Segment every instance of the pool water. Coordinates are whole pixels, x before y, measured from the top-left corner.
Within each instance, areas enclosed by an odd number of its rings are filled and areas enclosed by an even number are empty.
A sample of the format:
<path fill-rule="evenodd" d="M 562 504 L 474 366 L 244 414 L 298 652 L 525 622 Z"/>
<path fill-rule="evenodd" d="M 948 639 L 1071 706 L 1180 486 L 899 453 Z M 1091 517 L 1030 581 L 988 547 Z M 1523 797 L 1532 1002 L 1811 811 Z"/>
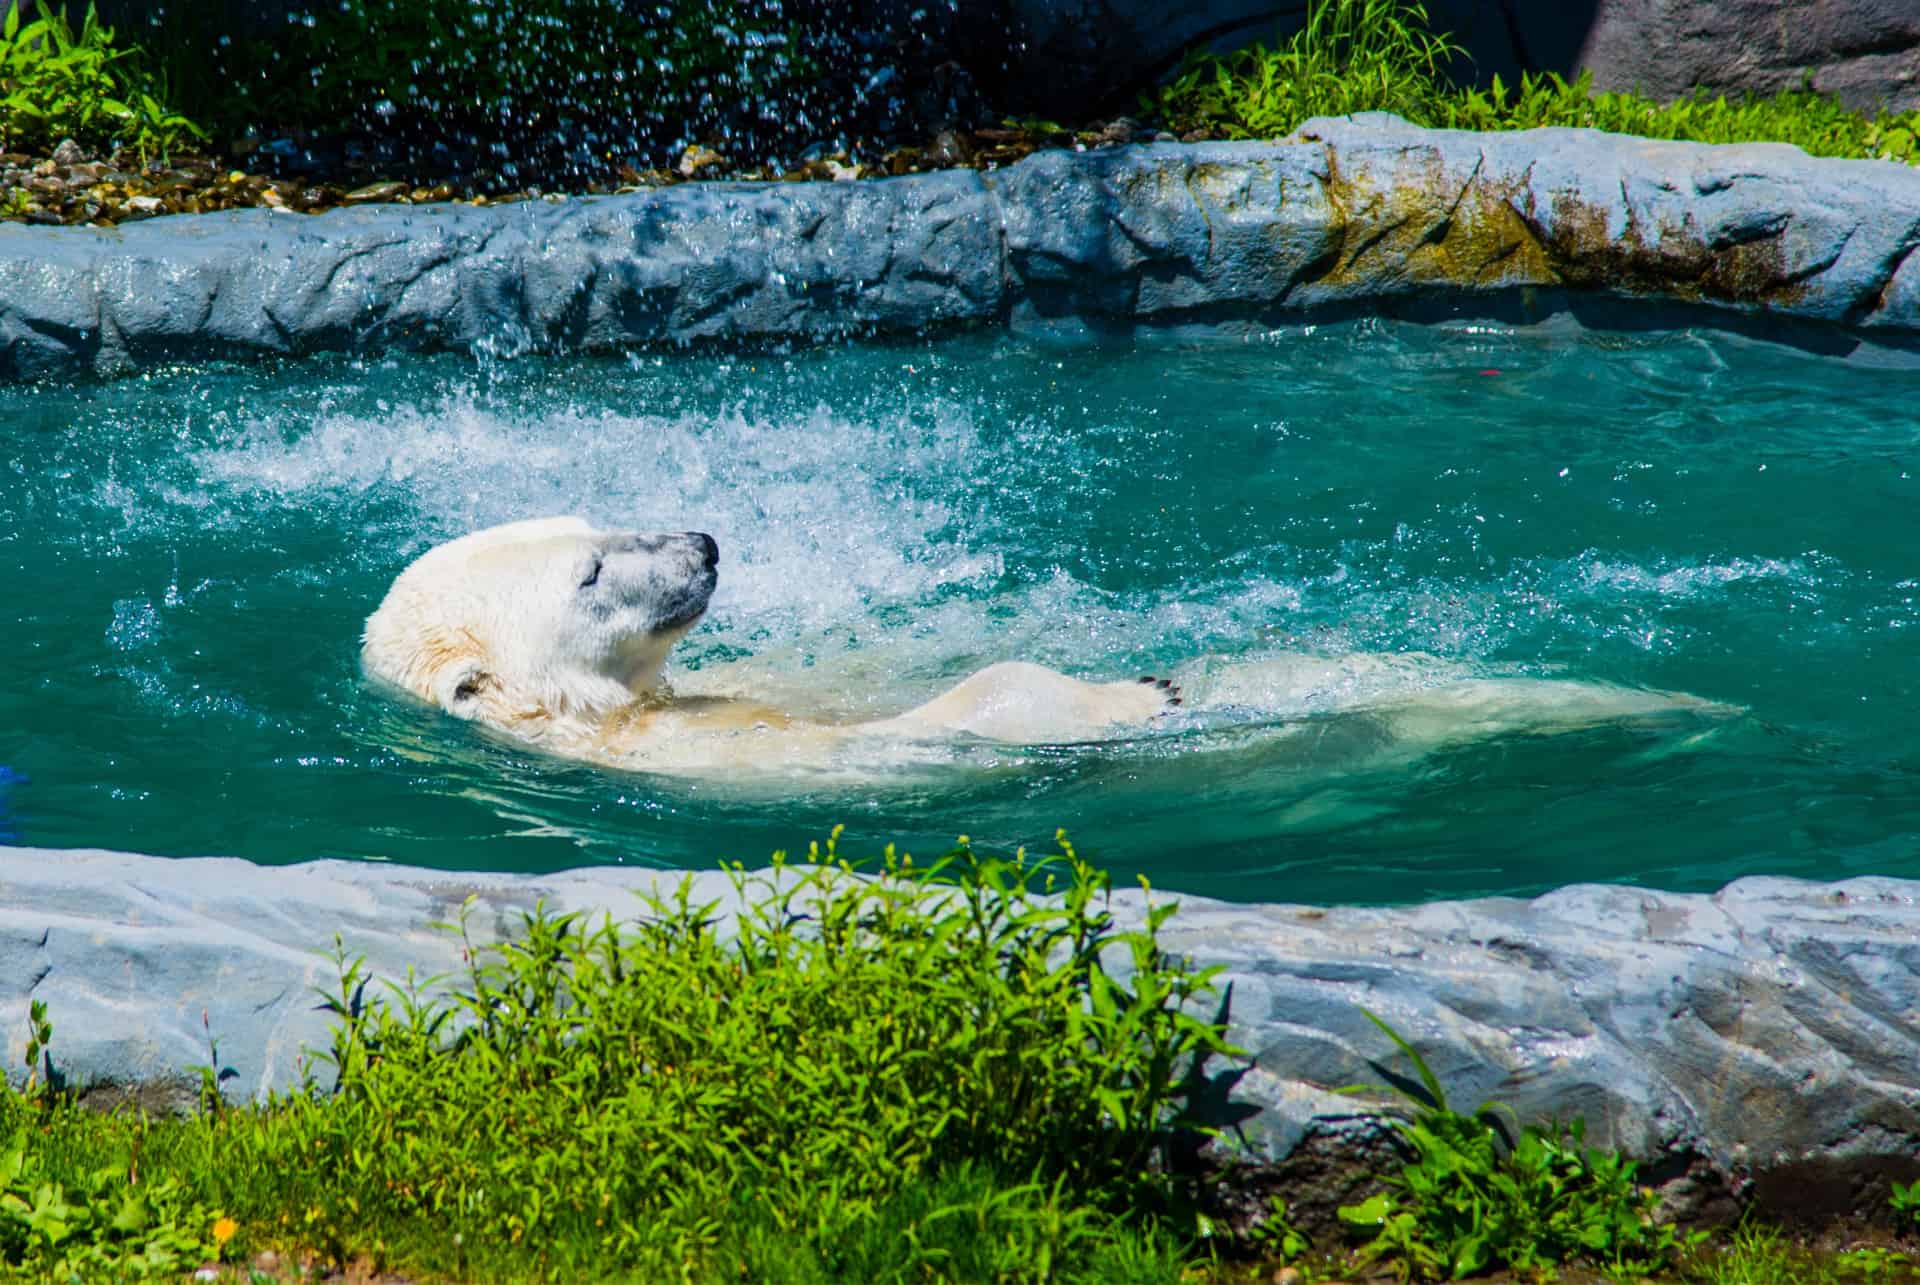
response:
<path fill-rule="evenodd" d="M 759 354 L 483 361 L 457 356 L 174 368 L 111 384 L 1 388 L 0 574 L 13 610 L 0 614 L 0 826 L 16 843 L 242 856 L 270 864 L 331 855 L 475 870 L 762 860 L 845 822 L 854 852 L 890 839 L 927 853 L 965 832 L 978 844 L 1046 846 L 1058 826 L 1123 877 L 1227 898 L 1355 902 L 1536 891 L 1582 879 L 1708 890 L 1742 874 L 1920 874 L 1920 749 L 1909 730 L 1920 667 L 1920 375 L 1701 330 L 1602 333 L 1357 322 L 1176 346 L 1060 347 L 995 336 Z M 1741 711 L 1717 717 L 1512 726 L 1403 753 L 1380 753 L 1378 726 L 1335 709 L 1266 710 L 1244 722 L 1196 713 L 1109 745 L 958 748 L 947 763 L 869 780 L 796 772 L 779 788 L 658 777 L 554 760 L 369 686 L 358 673 L 359 627 L 399 568 L 432 544 L 484 524 L 565 511 L 628 527 L 710 530 L 724 551 L 713 611 L 678 653 L 689 682 L 728 665 L 853 716 L 902 709 L 983 663 L 1016 657 L 1109 678 L 1278 656 L 1404 653 L 1476 673 L 1682 691 Z"/>

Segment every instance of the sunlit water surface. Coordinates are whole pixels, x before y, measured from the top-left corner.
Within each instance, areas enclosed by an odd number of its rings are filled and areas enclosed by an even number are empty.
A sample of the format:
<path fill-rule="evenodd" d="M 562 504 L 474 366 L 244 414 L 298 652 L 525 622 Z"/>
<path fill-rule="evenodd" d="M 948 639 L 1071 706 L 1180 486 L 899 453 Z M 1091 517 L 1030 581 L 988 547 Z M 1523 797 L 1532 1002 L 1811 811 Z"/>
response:
<path fill-rule="evenodd" d="M 1582 879 L 1708 890 L 1742 874 L 1920 874 L 1920 755 L 1910 729 L 1920 648 L 1917 376 L 1697 331 L 1604 336 L 1352 324 L 1181 348 L 1065 350 L 996 337 L 760 355 L 585 360 L 335 359 L 278 367 L 185 367 L 106 385 L 1 389 L 0 575 L 11 609 L 0 615 L 0 834 L 14 842 L 293 861 L 322 855 L 531 872 L 587 863 L 757 862 L 844 822 L 856 852 L 892 838 L 925 853 L 966 832 L 980 845 L 1047 844 L 1058 825 L 1123 876 L 1228 898 L 1374 902 L 1542 889 Z M 711 530 L 725 552 L 714 610 L 678 655 L 682 668 L 734 663 L 850 714 L 894 711 L 990 660 L 1024 657 L 1097 678 L 1166 672 L 1201 658 L 1415 651 L 1491 674 L 1553 676 L 1687 692 L 1744 709 L 1737 717 L 1492 735 L 1413 755 L 1380 754 L 1364 722 L 1313 710 L 1314 753 L 1194 714 L 1122 744 L 1017 750 L 963 746 L 948 765 L 865 781 L 797 774 L 779 791 L 653 777 L 551 760 L 368 686 L 357 671 L 359 627 L 398 569 L 432 543 L 495 521 L 574 510 L 626 527 Z"/>

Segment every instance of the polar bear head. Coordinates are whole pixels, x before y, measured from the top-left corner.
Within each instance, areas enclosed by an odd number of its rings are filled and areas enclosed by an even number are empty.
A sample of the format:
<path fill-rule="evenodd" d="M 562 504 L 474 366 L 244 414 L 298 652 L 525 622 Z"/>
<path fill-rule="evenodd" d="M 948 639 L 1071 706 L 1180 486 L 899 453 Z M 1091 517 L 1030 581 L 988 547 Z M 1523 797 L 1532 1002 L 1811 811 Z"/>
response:
<path fill-rule="evenodd" d="M 705 533 L 650 534 L 603 530 L 576 516 L 521 521 L 470 534 L 426 552 L 401 573 L 365 627 L 362 653 L 365 670 L 455 714 L 531 733 L 542 720 L 594 720 L 658 689 L 667 653 L 703 614 L 716 584 L 717 546 Z"/>

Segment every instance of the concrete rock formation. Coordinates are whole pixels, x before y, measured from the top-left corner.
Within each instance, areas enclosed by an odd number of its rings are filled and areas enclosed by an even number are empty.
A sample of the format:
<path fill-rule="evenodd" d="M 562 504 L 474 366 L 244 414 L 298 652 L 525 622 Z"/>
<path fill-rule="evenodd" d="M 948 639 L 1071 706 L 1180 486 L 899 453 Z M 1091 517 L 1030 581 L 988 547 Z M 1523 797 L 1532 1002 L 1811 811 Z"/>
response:
<path fill-rule="evenodd" d="M 1210 1113 L 1226 1129 L 1223 1150 L 1274 1176 L 1313 1174 L 1313 1191 L 1288 1190 L 1302 1218 L 1343 1198 L 1355 1158 L 1381 1149 L 1386 1126 L 1336 1086 L 1380 1083 L 1410 1070 L 1360 1010 L 1376 1011 L 1421 1049 L 1457 1106 L 1504 1101 L 1524 1119 L 1584 1117 L 1591 1138 L 1646 1159 L 1676 1205 L 1700 1213 L 1745 1196 L 1797 1217 L 1883 1204 L 1886 1180 L 1920 1174 L 1920 883 L 1871 878 L 1830 885 L 1755 877 L 1708 896 L 1578 885 L 1529 901 L 1496 899 L 1392 909 L 1238 905 L 1187 898 L 1162 939 L 1201 964 L 1223 964 L 1231 1038 L 1251 1056 L 1208 1066 Z M 335 984 L 329 934 L 390 980 L 458 970 L 459 943 L 429 925 L 454 918 L 470 896 L 475 937 L 494 941 L 542 898 L 552 910 L 635 916 L 635 890 L 673 886 L 678 874 L 606 867 L 544 876 L 461 874 L 335 860 L 277 869 L 226 859 L 171 859 L 99 852 L 0 849 L 0 1013 L 9 1074 L 20 1076 L 29 1000 L 45 1000 L 55 1023 L 54 1065 L 71 1083 L 161 1106 L 191 1103 L 195 1086 L 183 1069 L 208 1060 L 208 1032 L 217 1038 L 226 1093 L 237 1098 L 296 1083 L 302 1047 L 325 1047 L 326 1021 L 313 992 Z M 722 874 L 697 873 L 696 901 L 731 897 Z M 1123 893 L 1122 919 L 1139 921 L 1139 893 Z"/>
<path fill-rule="evenodd" d="M 1039 153 L 1000 172 L 950 171 L 877 182 L 693 185 L 628 196 L 482 208 L 452 205 L 362 207 L 308 217 L 256 209 L 145 222 L 113 229 L 0 226 L 0 377 L 124 373 L 153 363 L 191 358 L 397 348 L 587 351 L 702 341 L 789 340 L 1006 323 L 1027 331 L 1276 323 L 1344 312 L 1547 311 L 1611 298 L 1680 301 L 1764 321 L 1838 323 L 1827 341 L 1844 347 L 1871 333 L 1910 338 L 1920 330 L 1920 171 L 1884 162 L 1816 160 L 1787 145 L 1701 146 L 1562 129 L 1496 135 L 1420 130 L 1378 114 L 1312 121 L 1284 143 L 1137 146 Z"/>

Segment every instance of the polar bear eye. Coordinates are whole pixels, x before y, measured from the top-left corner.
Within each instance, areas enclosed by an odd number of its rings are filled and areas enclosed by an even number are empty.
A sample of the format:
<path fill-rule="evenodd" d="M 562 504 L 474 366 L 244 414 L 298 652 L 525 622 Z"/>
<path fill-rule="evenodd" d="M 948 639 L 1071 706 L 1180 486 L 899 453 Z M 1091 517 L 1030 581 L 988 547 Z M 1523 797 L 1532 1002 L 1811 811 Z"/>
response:
<path fill-rule="evenodd" d="M 578 585 L 580 589 L 591 587 L 597 583 L 603 566 L 603 559 L 595 558 L 590 569 Z"/>

